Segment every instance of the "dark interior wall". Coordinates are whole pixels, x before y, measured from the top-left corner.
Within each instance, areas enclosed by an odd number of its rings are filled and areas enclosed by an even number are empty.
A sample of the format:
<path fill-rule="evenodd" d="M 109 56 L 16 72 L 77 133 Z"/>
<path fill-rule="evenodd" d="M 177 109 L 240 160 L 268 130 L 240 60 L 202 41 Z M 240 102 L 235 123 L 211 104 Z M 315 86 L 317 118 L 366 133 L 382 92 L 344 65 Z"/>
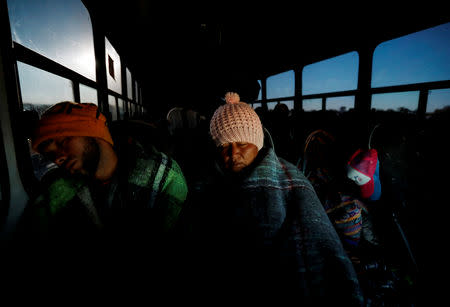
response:
<path fill-rule="evenodd" d="M 222 99 L 227 91 L 231 91 L 238 92 L 242 101 L 251 102 L 257 99 L 260 90 L 260 86 L 256 78 L 250 75 L 245 70 L 239 70 L 239 66 L 230 58 L 225 57 L 221 60 L 214 59 L 212 55 L 204 55 L 200 56 L 187 52 L 181 52 L 168 61 L 163 61 L 146 74 L 143 82 L 146 86 L 146 101 L 153 112 L 157 110 L 158 114 L 163 114 L 175 106 L 182 106 L 192 108 L 200 111 L 204 114 L 208 114 L 217 108 L 217 106 L 223 103 Z"/>

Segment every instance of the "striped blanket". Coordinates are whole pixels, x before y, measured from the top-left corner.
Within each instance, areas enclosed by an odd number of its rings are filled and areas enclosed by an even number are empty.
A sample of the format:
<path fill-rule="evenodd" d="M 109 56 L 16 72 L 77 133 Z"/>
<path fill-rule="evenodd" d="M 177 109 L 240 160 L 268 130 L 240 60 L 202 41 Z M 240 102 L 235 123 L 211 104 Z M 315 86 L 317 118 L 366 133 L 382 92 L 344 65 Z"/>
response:
<path fill-rule="evenodd" d="M 204 241 L 199 245 L 208 246 L 201 256 L 209 255 L 202 260 L 211 262 L 211 257 L 216 257 L 223 267 L 219 275 L 232 276 L 232 281 L 226 284 L 241 285 L 249 292 L 252 284 L 256 287 L 255 294 L 283 293 L 299 303 L 320 306 L 325 304 L 361 306 L 362 298 L 356 273 L 333 226 L 330 221 L 311 184 L 295 166 L 282 158 L 277 157 L 271 148 L 263 148 L 254 162 L 237 176 L 230 176 L 223 173 L 218 174 L 209 195 L 210 199 L 203 208 L 211 213 L 200 219 L 207 222 L 207 228 L 202 232 Z"/>

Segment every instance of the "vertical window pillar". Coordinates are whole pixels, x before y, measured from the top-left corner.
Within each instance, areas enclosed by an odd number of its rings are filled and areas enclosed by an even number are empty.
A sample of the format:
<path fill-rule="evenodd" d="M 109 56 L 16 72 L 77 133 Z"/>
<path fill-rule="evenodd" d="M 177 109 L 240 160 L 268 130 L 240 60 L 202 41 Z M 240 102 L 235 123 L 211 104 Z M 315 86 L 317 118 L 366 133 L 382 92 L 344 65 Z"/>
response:
<path fill-rule="evenodd" d="M 93 30 L 94 46 L 96 65 L 96 78 L 98 86 L 97 92 L 98 98 L 98 105 L 101 111 L 104 113 L 108 112 L 108 106 L 107 79 L 106 75 L 107 73 L 105 59 L 105 34 L 103 28 L 93 18 L 92 22 Z"/>
<path fill-rule="evenodd" d="M 417 114 L 420 119 L 424 119 L 425 117 L 427 105 L 428 98 L 429 94 L 429 90 L 427 89 L 424 89 L 420 90 L 418 106 Z"/>
<path fill-rule="evenodd" d="M 267 78 L 265 77 L 261 79 L 261 88 L 262 108 L 265 112 L 268 111 L 267 102 Z"/>
<path fill-rule="evenodd" d="M 374 48 L 374 46 L 366 46 L 358 50 L 359 54 L 359 66 L 358 79 L 357 92 L 355 96 L 355 109 L 367 114 L 370 110 L 371 92 L 372 63 Z"/>
<path fill-rule="evenodd" d="M 80 102 L 81 98 L 80 97 L 80 83 L 77 81 L 72 81 L 73 90 L 74 100 L 76 102 Z"/>
<path fill-rule="evenodd" d="M 302 69 L 296 69 L 294 70 L 295 76 L 295 87 L 294 106 L 294 112 L 296 113 L 300 112 L 303 108 L 302 101 Z"/>

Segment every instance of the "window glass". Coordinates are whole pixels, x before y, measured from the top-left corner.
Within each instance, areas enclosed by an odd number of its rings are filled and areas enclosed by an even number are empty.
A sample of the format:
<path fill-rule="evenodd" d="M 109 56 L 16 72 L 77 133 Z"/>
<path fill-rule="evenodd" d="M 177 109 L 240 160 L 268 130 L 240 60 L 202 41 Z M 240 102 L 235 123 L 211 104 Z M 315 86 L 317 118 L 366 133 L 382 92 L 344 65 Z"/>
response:
<path fill-rule="evenodd" d="M 135 83 L 135 99 L 134 99 L 137 104 L 139 101 L 138 92 L 139 94 L 138 88 L 138 84 L 136 80 Z"/>
<path fill-rule="evenodd" d="M 284 104 L 290 109 L 288 110 L 293 110 L 294 108 L 294 101 L 292 100 L 286 100 L 288 101 L 284 101 L 280 102 Z"/>
<path fill-rule="evenodd" d="M 111 113 L 111 120 L 117 120 L 117 115 L 116 98 L 114 96 L 110 95 L 108 95 L 109 112 Z"/>
<path fill-rule="evenodd" d="M 419 97 L 419 91 L 413 91 L 411 92 L 390 93 L 380 94 L 376 94 L 372 95 L 371 108 L 376 110 L 391 111 L 409 111 L 414 112 L 417 110 Z"/>
<path fill-rule="evenodd" d="M 7 0 L 10 21 L 12 38 L 16 42 L 54 61 L 71 69 L 92 80 L 96 81 L 95 66 L 95 61 L 92 26 L 89 13 L 80 0 L 67 0 L 63 1 L 57 0 Z"/>
<path fill-rule="evenodd" d="M 106 60 L 107 76 L 107 82 L 108 88 L 120 94 L 122 93 L 121 74 L 121 63 L 119 55 L 106 37 L 105 38 L 105 50 L 106 54 L 105 56 Z"/>
<path fill-rule="evenodd" d="M 341 112 L 345 112 L 350 110 L 354 108 L 354 96 L 344 96 L 342 97 L 335 97 L 327 98 L 326 103 L 326 110 L 333 110 Z"/>
<path fill-rule="evenodd" d="M 131 116 L 132 112 L 130 102 L 128 101 L 125 102 L 126 108 L 127 113 L 128 111 L 128 116 Z"/>
<path fill-rule="evenodd" d="M 131 73 L 128 68 L 126 68 L 126 72 L 127 86 L 127 97 L 130 99 L 132 99 L 132 77 Z"/>
<path fill-rule="evenodd" d="M 273 110 L 278 103 L 279 102 L 268 102 L 267 105 L 268 110 Z"/>
<path fill-rule="evenodd" d="M 87 86 L 83 84 L 80 84 L 80 102 L 88 102 L 98 104 L 97 95 L 97 90 L 94 88 Z"/>
<path fill-rule="evenodd" d="M 257 80 L 259 84 L 260 88 L 258 95 L 257 101 L 258 100 L 262 100 L 262 89 L 261 80 Z"/>
<path fill-rule="evenodd" d="M 428 114 L 442 112 L 449 112 L 450 110 L 450 89 L 443 89 L 439 90 L 431 90 L 429 93 L 427 104 L 426 113 Z"/>
<path fill-rule="evenodd" d="M 306 111 L 318 111 L 322 110 L 322 99 L 318 98 L 316 99 L 304 99 L 303 102 L 303 110 Z"/>
<path fill-rule="evenodd" d="M 255 109 L 259 107 L 262 107 L 262 103 L 253 103 L 252 105 L 253 109 Z"/>
<path fill-rule="evenodd" d="M 134 114 L 134 108 L 133 103 L 129 102 L 128 105 L 129 115 L 131 118 Z"/>
<path fill-rule="evenodd" d="M 295 75 L 293 69 L 267 78 L 266 84 L 267 86 L 267 99 L 287 97 L 294 96 L 295 94 Z"/>
<path fill-rule="evenodd" d="M 267 105 L 269 110 L 273 110 L 277 104 L 284 104 L 289 108 L 287 109 L 292 110 L 294 107 L 294 101 L 292 100 L 286 100 L 288 101 L 272 102 L 268 102 Z"/>
<path fill-rule="evenodd" d="M 124 119 L 125 110 L 125 106 L 124 101 L 120 98 L 118 98 L 118 108 L 119 110 L 118 119 Z"/>
<path fill-rule="evenodd" d="M 416 83 L 446 80 L 450 80 L 450 22 L 442 25 L 408 35 L 382 43 L 375 49 L 373 57 L 372 83 L 372 87 L 377 87 Z"/>
<path fill-rule="evenodd" d="M 73 86 L 72 81 L 42 70 L 21 62 L 17 62 L 17 65 L 19 76 L 20 87 L 24 110 L 36 110 L 41 115 L 47 108 L 56 103 L 63 101 L 74 101 Z"/>
<path fill-rule="evenodd" d="M 305 95 L 323 93 L 352 90 L 357 89 L 359 58 L 359 54 L 355 51 L 305 66 L 302 73 L 302 94 Z"/>

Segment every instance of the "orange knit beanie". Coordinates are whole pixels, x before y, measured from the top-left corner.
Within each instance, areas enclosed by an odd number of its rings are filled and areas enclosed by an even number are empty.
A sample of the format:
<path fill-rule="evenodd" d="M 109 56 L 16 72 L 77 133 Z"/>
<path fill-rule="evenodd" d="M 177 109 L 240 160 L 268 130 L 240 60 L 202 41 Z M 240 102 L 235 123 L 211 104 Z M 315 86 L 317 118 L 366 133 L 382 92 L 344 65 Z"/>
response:
<path fill-rule="evenodd" d="M 68 136 L 84 136 L 100 138 L 113 145 L 113 140 L 107 127 L 106 118 L 99 110 L 95 104 L 89 103 L 77 103 L 66 101 L 57 104 L 48 109 L 42 116 L 35 131 L 32 143 L 33 150 L 37 150 L 38 145 L 44 141 L 55 137 Z"/>
<path fill-rule="evenodd" d="M 229 92 L 225 96 L 226 104 L 218 108 L 215 112 L 210 122 L 210 133 L 217 146 L 220 146 L 226 143 L 239 142 L 244 142 L 251 143 L 257 146 L 258 151 L 263 147 L 264 137 L 261 121 L 256 113 L 251 106 L 244 102 L 240 102 L 240 98 L 237 93 Z"/>

